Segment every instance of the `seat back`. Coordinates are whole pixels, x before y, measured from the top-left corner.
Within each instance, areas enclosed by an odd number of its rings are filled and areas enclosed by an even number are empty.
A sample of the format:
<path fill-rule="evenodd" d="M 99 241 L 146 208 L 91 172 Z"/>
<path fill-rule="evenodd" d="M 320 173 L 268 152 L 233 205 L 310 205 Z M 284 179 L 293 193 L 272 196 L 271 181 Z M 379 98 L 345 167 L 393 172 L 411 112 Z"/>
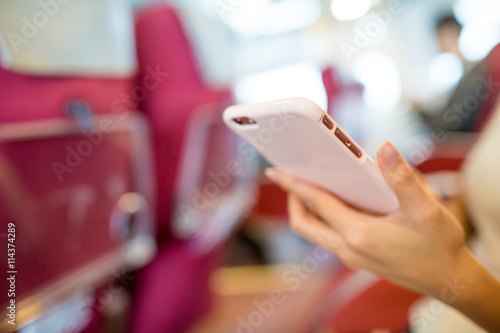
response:
<path fill-rule="evenodd" d="M 175 9 L 166 4 L 162 3 L 148 6 L 137 14 L 135 27 L 138 63 L 139 63 L 138 82 L 145 82 L 146 78 L 153 72 L 161 79 L 147 91 L 147 96 L 139 104 L 140 110 L 146 114 L 151 121 L 153 132 L 156 161 L 156 172 L 158 179 L 157 191 L 158 195 L 157 217 L 159 241 L 163 242 L 171 238 L 171 225 L 176 202 L 175 185 L 180 176 L 181 170 L 181 158 L 188 127 L 195 111 L 203 104 L 217 105 L 216 108 L 221 109 L 232 102 L 232 93 L 228 90 L 212 90 L 204 82 L 199 69 L 198 64 L 181 22 Z"/>
<path fill-rule="evenodd" d="M 112 105 L 130 86 L 128 80 L 77 78 L 35 77 L 13 73 L 0 69 L 0 192 L 0 222 L 3 233 L 11 222 L 15 231 L 15 262 L 1 261 L 2 270 L 16 271 L 16 293 L 17 329 L 36 319 L 57 304 L 78 291 L 91 290 L 125 269 L 141 267 L 152 257 L 154 250 L 154 198 L 148 127 L 143 117 L 131 112 L 126 114 L 111 114 Z M 66 107 L 76 97 L 80 106 L 75 109 Z M 0 299 L 2 307 L 11 301 L 6 293 Z M 7 280 L 1 280 L 0 286 L 8 289 Z M 1 324 L 9 328 L 5 315 Z"/>
<path fill-rule="evenodd" d="M 156 166 L 158 202 L 157 209 L 158 242 L 159 248 L 158 255 L 153 262 L 140 272 L 134 288 L 133 303 L 128 328 L 128 332 L 161 331 L 182 332 L 207 310 L 211 294 L 208 283 L 210 274 L 216 266 L 221 253 L 220 243 L 234 226 L 239 214 L 244 210 L 241 202 L 221 208 L 238 181 L 236 177 L 216 188 L 220 196 L 207 198 L 208 203 L 193 213 L 193 219 L 184 219 L 178 211 L 179 205 L 193 206 L 193 194 L 196 189 L 204 191 L 205 185 L 216 182 L 210 176 L 211 171 L 216 173 L 226 168 L 227 158 L 233 158 L 236 138 L 227 136 L 228 130 L 222 126 L 221 117 L 223 108 L 232 103 L 232 92 L 227 89 L 216 90 L 209 87 L 201 76 L 196 58 L 176 9 L 165 3 L 147 5 L 137 14 L 135 20 L 136 43 L 139 68 L 137 82 L 146 88 L 146 93 L 139 103 L 139 109 L 149 118 L 152 125 Z M 148 78 L 153 74 L 158 80 L 153 85 Z"/>
<path fill-rule="evenodd" d="M 120 107 L 123 102 L 123 96 L 130 94 L 134 82 L 132 78 L 117 79 L 113 78 L 71 77 L 56 77 L 24 75 L 7 70 L 0 66 L 0 124 L 15 122 L 67 118 L 68 114 L 66 106 L 71 100 L 85 100 L 94 114 L 101 114 L 121 111 Z M 130 106 L 125 110 L 131 110 Z"/>

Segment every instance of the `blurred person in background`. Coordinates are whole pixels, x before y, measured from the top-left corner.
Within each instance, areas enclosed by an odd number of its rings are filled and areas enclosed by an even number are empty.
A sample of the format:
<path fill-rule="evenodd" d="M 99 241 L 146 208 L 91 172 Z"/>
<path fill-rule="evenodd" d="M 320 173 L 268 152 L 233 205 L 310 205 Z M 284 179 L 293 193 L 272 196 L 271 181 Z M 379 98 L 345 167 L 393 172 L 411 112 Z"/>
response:
<path fill-rule="evenodd" d="M 462 25 L 458 22 L 454 15 L 449 14 L 442 17 L 438 20 L 435 28 L 435 32 L 440 50 L 444 53 L 450 52 L 453 53 L 459 57 L 466 71 L 471 64 L 465 58 L 460 50 L 459 45 L 459 40 L 462 29 Z"/>
<path fill-rule="evenodd" d="M 428 126 L 430 130 L 436 129 L 453 132 L 477 132 L 481 127 L 482 120 L 486 117 L 485 113 L 489 113 L 491 106 L 485 108 L 486 100 L 479 98 L 479 102 L 475 104 L 468 103 L 467 98 L 470 96 L 477 96 L 477 86 L 484 85 L 484 79 L 491 73 L 493 64 L 496 60 L 493 56 L 489 56 L 478 63 L 472 63 L 467 60 L 462 53 L 459 47 L 459 42 L 462 26 L 453 15 L 447 15 L 438 20 L 435 31 L 440 50 L 444 53 L 452 53 L 458 57 L 463 67 L 463 74 L 455 89 L 450 92 L 435 98 L 429 103 L 422 105 L 416 103 L 416 109 L 424 122 Z M 459 122 L 455 120 L 457 116 L 461 118 Z"/>

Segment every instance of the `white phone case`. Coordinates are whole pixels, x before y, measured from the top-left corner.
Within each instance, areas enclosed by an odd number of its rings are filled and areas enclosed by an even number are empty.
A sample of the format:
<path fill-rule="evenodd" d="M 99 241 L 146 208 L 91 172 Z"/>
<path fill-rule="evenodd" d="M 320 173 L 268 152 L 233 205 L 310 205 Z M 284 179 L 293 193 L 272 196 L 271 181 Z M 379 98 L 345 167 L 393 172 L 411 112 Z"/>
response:
<path fill-rule="evenodd" d="M 234 105 L 225 110 L 223 116 L 226 125 L 250 144 L 275 167 L 319 186 L 331 192 L 350 204 L 375 213 L 387 214 L 399 209 L 399 203 L 395 194 L 385 181 L 377 165 L 318 105 L 304 98 L 297 97 L 250 105 Z"/>

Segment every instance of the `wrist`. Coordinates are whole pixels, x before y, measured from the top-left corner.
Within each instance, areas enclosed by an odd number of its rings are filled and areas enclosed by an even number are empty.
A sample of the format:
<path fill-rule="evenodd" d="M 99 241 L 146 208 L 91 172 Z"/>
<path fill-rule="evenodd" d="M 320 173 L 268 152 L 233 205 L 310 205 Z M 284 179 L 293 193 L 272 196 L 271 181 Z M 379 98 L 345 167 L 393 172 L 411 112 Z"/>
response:
<path fill-rule="evenodd" d="M 445 276 L 440 289 L 435 289 L 432 296 L 438 299 L 461 312 L 475 322 L 489 331 L 500 331 L 500 323 L 497 318 L 500 318 L 500 308 L 499 304 L 500 296 L 500 282 L 476 260 L 470 251 L 466 247 L 458 253 L 455 261 L 451 268 Z"/>
<path fill-rule="evenodd" d="M 464 300 L 470 290 L 471 285 L 474 284 L 476 272 L 475 271 L 481 267 L 468 249 L 465 246 L 459 250 L 451 264 L 444 272 L 442 276 L 442 280 L 438 283 L 436 288 L 432 291 L 432 296 L 437 299 L 452 306 L 456 305 Z"/>
<path fill-rule="evenodd" d="M 475 261 L 469 250 L 464 246 L 449 260 L 447 265 L 440 264 L 440 269 L 435 270 L 430 280 L 424 293 L 447 304 L 451 305 L 456 302 L 462 297 L 464 292 L 467 291 L 470 279 L 471 262 Z"/>

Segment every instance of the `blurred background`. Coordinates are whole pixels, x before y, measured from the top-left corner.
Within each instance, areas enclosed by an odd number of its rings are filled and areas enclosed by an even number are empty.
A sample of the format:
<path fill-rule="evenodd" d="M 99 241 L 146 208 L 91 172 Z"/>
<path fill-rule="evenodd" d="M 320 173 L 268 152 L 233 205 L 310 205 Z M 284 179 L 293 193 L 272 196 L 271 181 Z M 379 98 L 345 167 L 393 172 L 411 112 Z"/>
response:
<path fill-rule="evenodd" d="M 0 283 L 3 314 L 0 332 L 240 332 L 406 332 L 414 321 L 422 318 L 409 315 L 421 296 L 402 289 L 368 273 L 347 268 L 335 256 L 293 234 L 287 226 L 286 195 L 262 176 L 267 163 L 223 125 L 221 115 L 225 107 L 237 103 L 255 103 L 293 96 L 308 97 L 329 113 L 372 157 L 383 140 L 391 140 L 414 166 L 427 175 L 446 197 L 458 192 L 456 177 L 466 153 L 486 123 L 499 91 L 500 2 L 492 0 L 187 0 L 183 1 L 121 0 L 5 0 L 0 2 L 0 238 L 2 274 L 15 277 Z"/>

